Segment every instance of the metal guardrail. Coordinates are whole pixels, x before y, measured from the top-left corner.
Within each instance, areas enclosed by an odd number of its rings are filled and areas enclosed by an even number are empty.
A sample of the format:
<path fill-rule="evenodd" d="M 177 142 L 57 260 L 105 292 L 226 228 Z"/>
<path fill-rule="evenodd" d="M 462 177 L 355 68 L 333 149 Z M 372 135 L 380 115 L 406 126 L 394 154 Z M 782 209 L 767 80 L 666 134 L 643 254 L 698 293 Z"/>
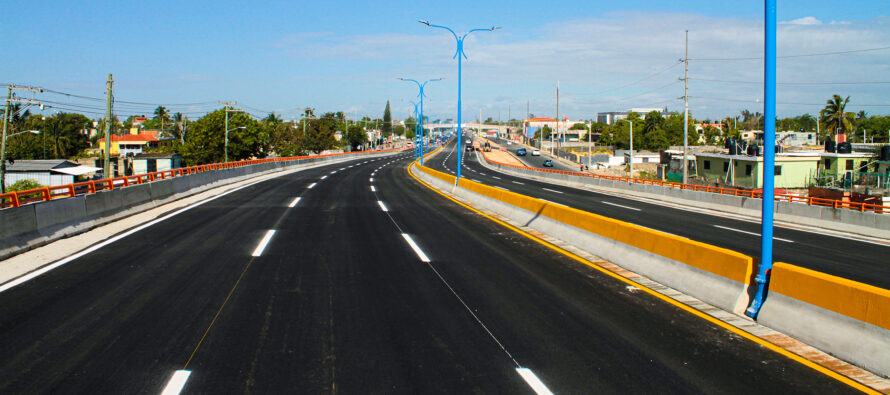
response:
<path fill-rule="evenodd" d="M 165 179 L 216 170 L 233 168 L 275 162 L 284 162 L 304 159 L 361 154 L 391 152 L 396 151 L 396 149 L 375 151 L 366 151 L 278 158 L 271 158 L 230 162 L 207 164 L 135 175 L 110 178 L 80 182 L 63 185 L 11 192 L 0 194 L 0 208 L 19 207 L 25 204 L 71 197 L 127 187 Z"/>
<path fill-rule="evenodd" d="M 502 166 L 549 173 L 562 174 L 631 183 L 636 184 L 653 185 L 677 189 L 696 191 L 754 198 L 762 198 L 762 193 L 740 189 L 686 184 L 667 181 L 603 175 L 579 172 L 548 169 L 542 169 L 503 163 L 492 160 L 486 156 L 485 160 Z M 804 203 L 808 205 L 831 207 L 837 209 L 848 209 L 863 212 L 868 211 L 878 213 L 890 212 L 890 208 L 880 205 L 874 204 L 853 202 L 830 199 L 807 197 L 785 194 L 777 194 L 774 199 L 778 201 Z"/>

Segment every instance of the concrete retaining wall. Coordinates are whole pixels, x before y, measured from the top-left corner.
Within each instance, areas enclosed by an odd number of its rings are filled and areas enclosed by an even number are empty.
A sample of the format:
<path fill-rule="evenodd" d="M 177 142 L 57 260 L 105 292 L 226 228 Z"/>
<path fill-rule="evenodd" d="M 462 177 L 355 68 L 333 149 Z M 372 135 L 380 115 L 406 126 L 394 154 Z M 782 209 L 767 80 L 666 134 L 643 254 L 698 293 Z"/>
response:
<path fill-rule="evenodd" d="M 38 203 L 0 210 L 0 260 L 46 244 L 56 240 L 83 232 L 93 228 L 212 188 L 279 171 L 295 169 L 331 162 L 339 162 L 368 157 L 374 157 L 391 154 L 387 152 L 310 158 L 284 162 L 274 162 L 205 172 L 155 181 L 107 191 Z"/>
<path fill-rule="evenodd" d="M 526 178 L 605 193 L 613 192 L 632 195 L 681 205 L 685 205 L 760 218 L 762 199 L 678 189 L 654 185 L 644 185 L 565 174 L 549 173 L 510 167 L 487 161 L 483 155 L 479 155 L 484 166 L 498 171 Z M 775 201 L 775 219 L 779 221 L 822 228 L 873 237 L 890 238 L 890 215 L 820 206 L 811 206 L 804 204 Z"/>

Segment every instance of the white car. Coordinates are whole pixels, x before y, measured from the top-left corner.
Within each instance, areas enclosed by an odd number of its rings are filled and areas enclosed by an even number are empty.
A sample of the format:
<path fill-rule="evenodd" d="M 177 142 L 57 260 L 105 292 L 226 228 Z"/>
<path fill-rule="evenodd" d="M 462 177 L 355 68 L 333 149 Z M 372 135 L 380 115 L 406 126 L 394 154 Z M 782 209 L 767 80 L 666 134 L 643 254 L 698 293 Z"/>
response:
<path fill-rule="evenodd" d="M 533 156 L 540 156 L 540 151 L 536 149 L 537 150 L 533 150 L 531 154 Z"/>

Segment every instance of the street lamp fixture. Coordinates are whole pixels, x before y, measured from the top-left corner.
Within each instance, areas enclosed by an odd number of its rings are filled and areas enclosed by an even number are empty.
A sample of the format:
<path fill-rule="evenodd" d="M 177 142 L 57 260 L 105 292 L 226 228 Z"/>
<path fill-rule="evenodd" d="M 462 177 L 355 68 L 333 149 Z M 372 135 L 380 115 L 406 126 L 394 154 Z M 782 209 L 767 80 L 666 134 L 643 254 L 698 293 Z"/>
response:
<path fill-rule="evenodd" d="M 455 181 L 456 185 L 461 175 L 461 164 L 462 150 L 461 148 L 462 128 L 461 89 L 462 59 L 467 57 L 464 51 L 463 46 L 465 38 L 471 33 L 478 31 L 493 31 L 501 28 L 493 26 L 485 29 L 471 29 L 462 36 L 458 36 L 451 28 L 444 26 L 431 24 L 430 22 L 421 20 L 419 22 L 429 27 L 433 27 L 447 30 L 452 34 L 456 41 L 457 46 L 456 51 L 453 57 L 458 59 L 458 99 L 457 108 L 458 112 L 457 121 L 457 135 L 458 139 L 457 144 L 457 168 Z"/>
<path fill-rule="evenodd" d="M 426 82 L 421 83 L 418 81 L 413 79 L 399 78 L 399 80 L 413 82 L 417 85 L 419 89 L 420 107 L 419 117 L 420 133 L 420 161 L 421 167 L 423 164 L 423 158 L 425 150 L 424 138 L 423 111 L 423 106 L 424 88 L 427 83 L 431 82 L 440 81 L 444 78 L 437 78 L 425 81 Z M 416 114 L 416 108 L 415 111 Z"/>

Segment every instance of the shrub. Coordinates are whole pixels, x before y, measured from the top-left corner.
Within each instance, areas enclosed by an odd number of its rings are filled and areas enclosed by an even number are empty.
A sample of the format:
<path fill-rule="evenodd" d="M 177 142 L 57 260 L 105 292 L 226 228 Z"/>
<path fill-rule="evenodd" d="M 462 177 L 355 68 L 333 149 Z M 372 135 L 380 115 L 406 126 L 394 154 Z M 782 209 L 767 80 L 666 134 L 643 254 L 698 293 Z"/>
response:
<path fill-rule="evenodd" d="M 6 188 L 7 192 L 20 191 L 41 188 L 46 187 L 33 180 L 28 179 L 24 179 L 18 181 Z"/>

